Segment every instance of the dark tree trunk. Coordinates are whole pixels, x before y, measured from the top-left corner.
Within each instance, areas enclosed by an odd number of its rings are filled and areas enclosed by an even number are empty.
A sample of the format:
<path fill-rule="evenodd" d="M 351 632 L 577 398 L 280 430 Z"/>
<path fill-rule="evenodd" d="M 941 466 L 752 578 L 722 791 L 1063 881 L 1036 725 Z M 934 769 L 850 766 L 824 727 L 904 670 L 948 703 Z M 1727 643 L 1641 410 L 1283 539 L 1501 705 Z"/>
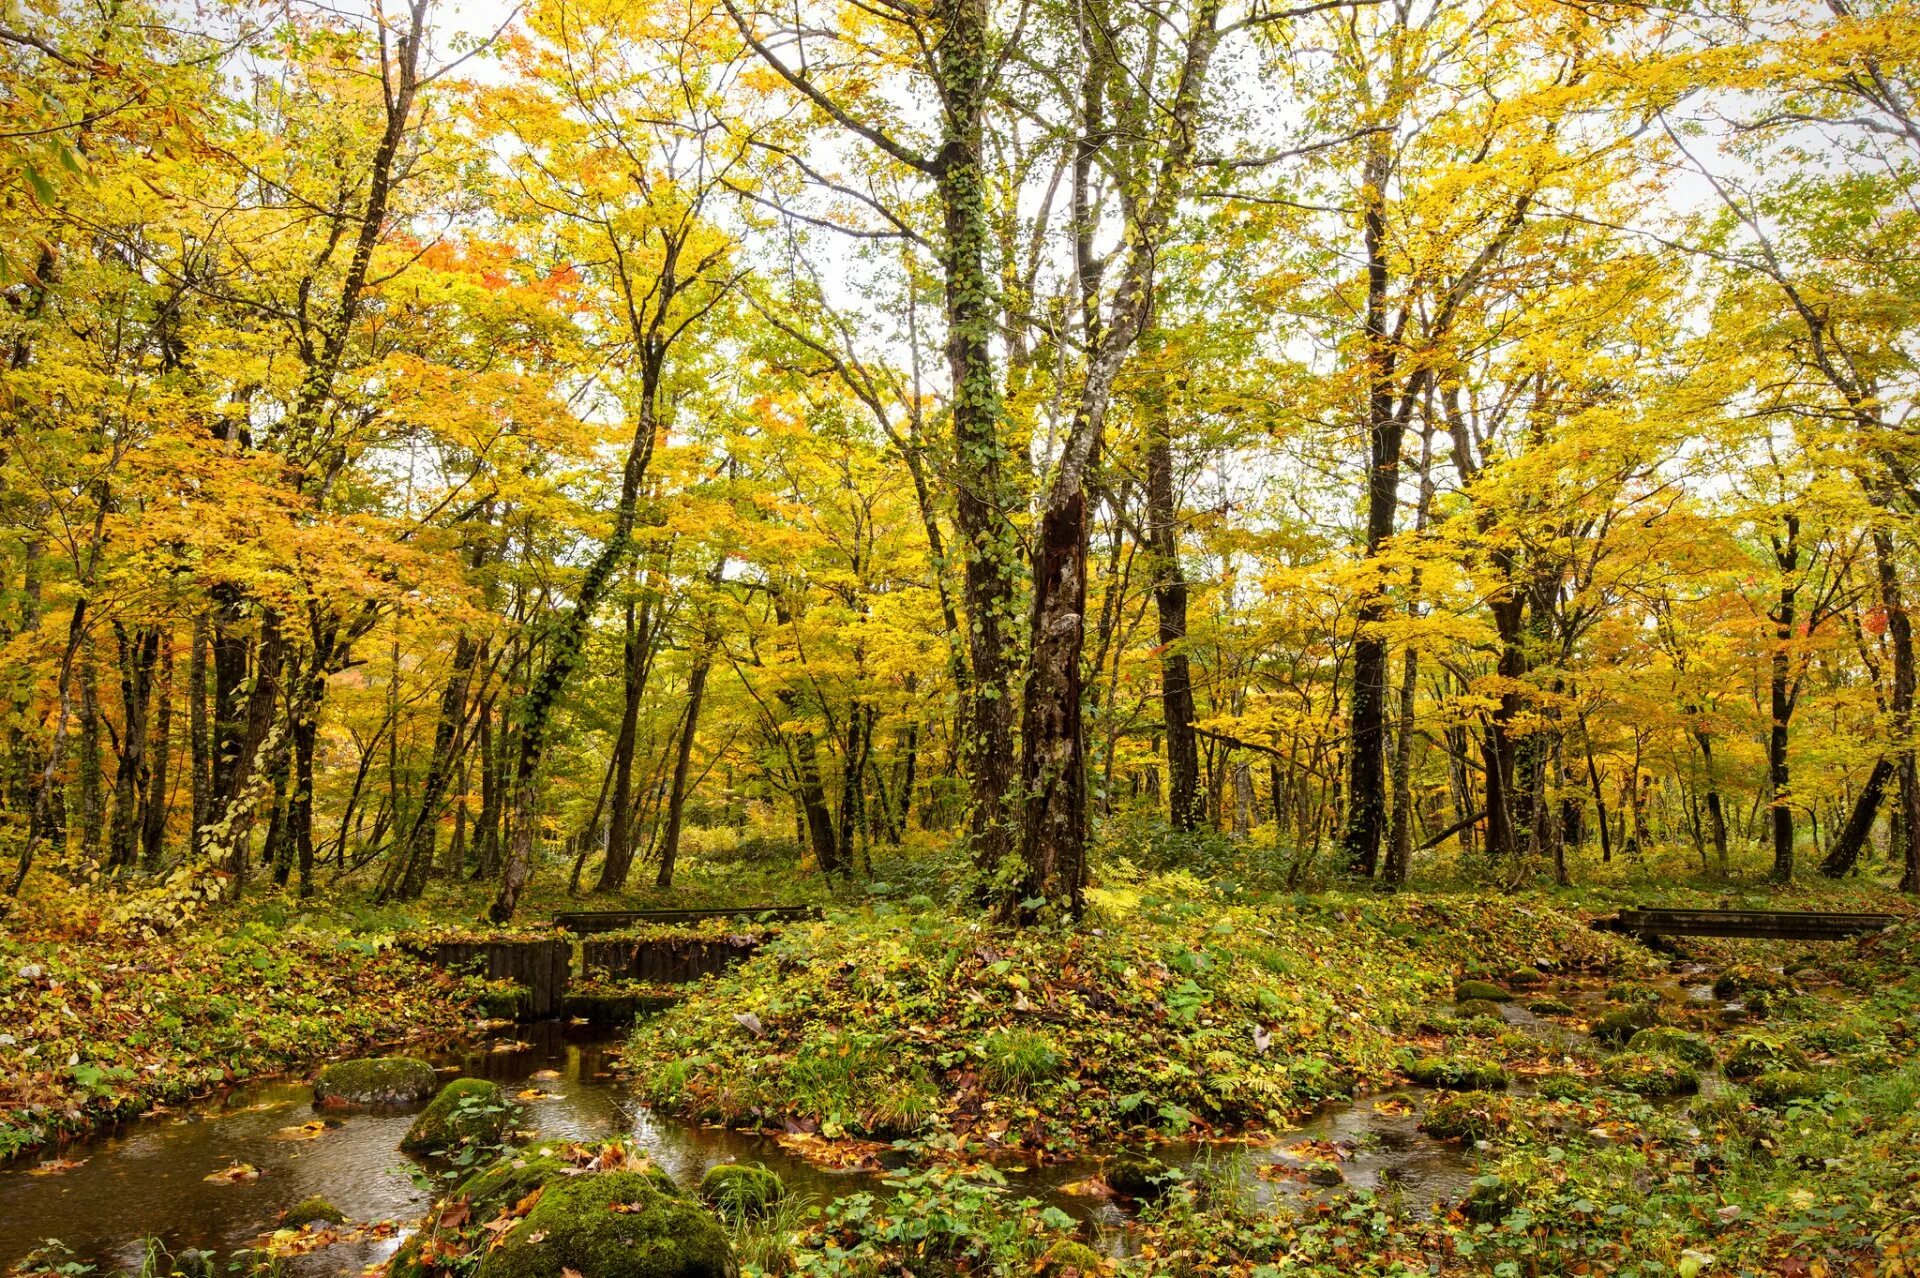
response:
<path fill-rule="evenodd" d="M 194 616 L 191 643 L 188 688 L 190 744 L 189 761 L 190 775 L 191 828 L 189 840 L 189 852 L 197 858 L 204 846 L 204 829 L 211 816 L 213 763 L 211 733 L 208 709 L 208 673 L 209 625 L 205 613 Z"/>
<path fill-rule="evenodd" d="M 149 784 L 147 753 L 153 678 L 159 655 L 160 635 L 156 627 L 140 627 L 130 634 L 117 621 L 114 626 L 119 660 L 122 725 L 111 821 L 108 865 L 115 870 L 131 869 L 137 859 L 140 833 L 140 804 Z"/>
<path fill-rule="evenodd" d="M 80 710 L 81 738 L 79 766 L 82 853 L 89 862 L 98 863 L 103 849 L 105 816 L 100 751 L 100 716 L 97 692 L 93 643 L 89 640 L 83 642 L 80 671 L 81 706 Z"/>
<path fill-rule="evenodd" d="M 711 660 L 713 635 L 705 638 L 689 675 L 684 720 L 678 743 L 668 803 L 667 821 L 656 884 L 659 889 L 671 889 L 681 837 L 691 761 Z"/>
<path fill-rule="evenodd" d="M 1841 878 L 1852 872 L 1866 844 L 1883 798 L 1887 782 L 1893 777 L 1896 769 L 1886 757 L 1877 760 L 1852 808 L 1849 820 L 1831 846 L 1820 868 L 1822 874 L 1829 878 Z"/>
<path fill-rule="evenodd" d="M 418 806 L 395 864 L 404 867 L 381 891 L 382 899 L 416 900 L 424 891 L 432 865 L 436 835 L 446 790 L 466 747 L 471 685 L 481 649 L 477 637 L 463 631 L 456 639 L 452 667 L 443 693 L 427 773 L 419 788 Z"/>
<path fill-rule="evenodd" d="M 1153 561 L 1161 673 L 1161 693 L 1168 778 L 1169 820 L 1176 829 L 1192 831 L 1204 816 L 1200 800 L 1198 746 L 1193 726 L 1196 717 L 1189 659 L 1184 647 L 1188 628 L 1188 588 L 1179 559 L 1177 511 L 1173 481 L 1173 454 L 1164 396 L 1149 402 L 1147 413 L 1146 483 L 1150 548 Z"/>
<path fill-rule="evenodd" d="M 1021 914 L 1029 911 L 1024 901 L 1045 900 L 1076 916 L 1080 912 L 1085 863 L 1086 816 L 1081 654 L 1086 595 L 1086 497 L 1076 490 L 1043 512 L 1034 553 L 1032 644 L 1024 710 L 1021 776 L 1026 787 L 1023 832 L 1024 861 L 1015 909 Z"/>
<path fill-rule="evenodd" d="M 1781 575 L 1778 603 L 1772 617 L 1775 640 L 1770 657 L 1770 700 L 1771 718 L 1767 753 L 1774 857 L 1771 878 L 1780 884 L 1791 880 L 1794 867 L 1794 823 L 1790 805 L 1788 748 L 1790 719 L 1793 711 L 1791 684 L 1792 652 L 1796 612 L 1799 518 L 1791 513 L 1785 516 L 1785 541 L 1776 536 L 1773 541 L 1776 563 Z"/>
<path fill-rule="evenodd" d="M 638 611 L 630 600 L 625 611 L 625 639 L 623 647 L 623 712 L 613 758 L 612 803 L 606 852 L 595 892 L 617 892 L 623 890 L 631 870 L 635 826 L 632 775 L 637 736 L 637 723 L 645 689 L 648 650 L 650 646 L 650 610 L 642 606 Z"/>
<path fill-rule="evenodd" d="M 1693 734 L 1702 752 L 1705 778 L 1705 803 L 1709 820 L 1709 832 L 1715 849 L 1719 870 L 1724 877 L 1728 870 L 1728 830 L 1722 798 L 1718 787 L 1711 732 L 1700 730 Z"/>
<path fill-rule="evenodd" d="M 150 874 L 162 866 L 169 805 L 168 779 L 171 748 L 175 664 L 172 633 L 168 632 L 160 637 L 157 704 L 148 751 L 150 758 L 148 782 L 141 831 L 141 865 Z"/>

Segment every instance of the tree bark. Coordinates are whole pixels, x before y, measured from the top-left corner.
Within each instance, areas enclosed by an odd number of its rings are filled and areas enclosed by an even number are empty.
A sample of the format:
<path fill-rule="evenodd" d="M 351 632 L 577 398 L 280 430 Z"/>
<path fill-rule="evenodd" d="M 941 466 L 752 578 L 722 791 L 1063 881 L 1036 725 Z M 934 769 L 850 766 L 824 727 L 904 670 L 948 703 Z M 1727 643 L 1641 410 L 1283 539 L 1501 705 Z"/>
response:
<path fill-rule="evenodd" d="M 1885 756 L 1877 760 L 1852 808 L 1849 819 L 1833 843 L 1820 867 L 1821 873 L 1828 878 L 1839 879 L 1852 872 L 1866 844 L 1888 783 L 1897 769 Z"/>
<path fill-rule="evenodd" d="M 1170 823 L 1178 830 L 1192 831 L 1204 815 L 1200 799 L 1198 745 L 1194 729 L 1195 709 L 1189 660 L 1185 647 L 1188 624 L 1188 588 L 1179 559 L 1177 508 L 1174 487 L 1172 443 L 1164 391 L 1157 386 L 1146 404 L 1146 484 L 1149 541 L 1153 562 L 1161 673 L 1161 690 Z"/>
<path fill-rule="evenodd" d="M 623 891 L 632 865 L 634 827 L 633 766 L 639 713 L 644 696 L 651 623 L 650 609 L 629 603 L 625 615 L 625 637 L 623 645 L 623 710 L 613 758 L 612 803 L 606 853 L 594 891 L 603 893 Z"/>
<path fill-rule="evenodd" d="M 162 864 L 170 797 L 168 787 L 171 746 L 175 667 L 173 634 L 169 631 L 160 637 L 157 706 L 149 745 L 150 765 L 141 831 L 141 866 L 148 873 L 158 872 Z"/>
<path fill-rule="evenodd" d="M 1791 513 L 1784 516 L 1785 538 L 1773 537 L 1775 561 L 1781 575 L 1777 606 L 1771 618 L 1774 624 L 1774 642 L 1770 656 L 1770 726 L 1767 755 L 1774 857 L 1771 876 L 1776 883 L 1790 882 L 1794 867 L 1794 825 L 1789 793 L 1789 726 L 1793 708 L 1791 694 L 1791 646 L 1794 636 L 1799 555 L 1799 517 Z"/>
<path fill-rule="evenodd" d="M 690 766 L 715 638 L 710 632 L 705 635 L 689 675 L 684 721 L 678 744 L 669 797 L 667 819 L 656 886 L 663 890 L 671 888 L 681 838 Z"/>

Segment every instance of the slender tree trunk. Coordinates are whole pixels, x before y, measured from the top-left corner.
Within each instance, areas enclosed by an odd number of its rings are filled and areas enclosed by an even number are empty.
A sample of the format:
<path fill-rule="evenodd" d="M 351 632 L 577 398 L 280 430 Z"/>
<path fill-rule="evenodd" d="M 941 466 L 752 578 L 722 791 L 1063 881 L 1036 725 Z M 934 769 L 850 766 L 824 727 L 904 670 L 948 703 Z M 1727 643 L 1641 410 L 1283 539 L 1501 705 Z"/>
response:
<path fill-rule="evenodd" d="M 1774 537 L 1774 552 L 1781 579 L 1777 608 L 1773 614 L 1775 640 L 1770 657 L 1770 700 L 1771 718 L 1768 745 L 1768 766 L 1774 858 L 1771 876 L 1776 883 L 1790 882 L 1794 867 L 1794 823 L 1790 805 L 1788 748 L 1790 721 L 1793 709 L 1791 690 L 1792 652 L 1796 612 L 1799 518 L 1794 514 L 1785 515 L 1785 540 Z"/>
<path fill-rule="evenodd" d="M 380 893 L 382 899 L 416 900 L 424 891 L 432 867 L 435 840 L 447 787 L 466 747 L 471 686 L 481 647 L 476 637 L 464 631 L 456 637 L 452 666 L 442 697 L 427 772 L 419 787 L 418 804 L 395 864 L 404 867 Z"/>
<path fill-rule="evenodd" d="M 116 621 L 114 627 L 119 659 L 122 726 L 114 789 L 108 865 L 116 870 L 128 870 L 136 863 L 140 833 L 140 805 L 149 784 L 147 753 L 153 678 L 158 659 L 160 637 L 157 627 L 141 627 L 130 633 Z"/>
<path fill-rule="evenodd" d="M 617 892 L 623 890 L 631 868 L 635 822 L 632 778 L 638 718 L 645 691 L 646 649 L 651 642 L 649 609 L 637 610 L 630 600 L 625 611 L 625 641 L 623 647 L 623 712 L 613 758 L 612 802 L 607 848 L 595 892 Z"/>
<path fill-rule="evenodd" d="M 714 636 L 710 633 L 704 638 L 689 675 L 684 720 L 678 743 L 668 805 L 666 829 L 655 886 L 663 890 L 671 888 L 681 838 L 690 767 L 710 665 Z"/>
<path fill-rule="evenodd" d="M 1861 851 L 1865 848 L 1888 782 L 1895 774 L 1895 766 L 1884 756 L 1877 760 L 1852 808 L 1850 816 L 1840 835 L 1835 839 L 1820 869 L 1823 876 L 1836 879 L 1844 877 L 1854 869 Z"/>
<path fill-rule="evenodd" d="M 189 755 L 191 818 L 189 848 L 191 855 L 198 858 L 204 847 L 203 830 L 211 816 L 213 762 L 211 734 L 208 709 L 208 683 L 209 623 L 205 613 L 195 614 L 192 628 L 188 688 L 190 731 L 190 751 Z"/>
<path fill-rule="evenodd" d="M 79 768 L 82 854 L 88 862 L 96 864 L 101 860 L 104 835 L 104 807 L 100 750 L 100 718 L 96 685 L 94 645 L 90 639 L 83 642 L 80 671 L 81 706 L 80 710 L 81 738 Z"/>
<path fill-rule="evenodd" d="M 170 630 L 160 636 L 157 705 L 149 747 L 151 759 L 141 832 L 141 865 L 148 874 L 158 871 L 162 865 L 169 804 L 168 778 L 171 746 L 175 668 L 173 635 Z"/>
<path fill-rule="evenodd" d="M 1186 651 L 1188 588 L 1179 559 L 1177 510 L 1173 480 L 1173 456 L 1164 388 L 1156 387 L 1156 394 L 1149 397 L 1145 416 L 1148 524 L 1160 647 L 1161 694 L 1168 779 L 1169 820 L 1177 830 L 1192 831 L 1204 816 L 1200 801 L 1198 747 L 1193 725 L 1196 716 L 1189 661 Z"/>

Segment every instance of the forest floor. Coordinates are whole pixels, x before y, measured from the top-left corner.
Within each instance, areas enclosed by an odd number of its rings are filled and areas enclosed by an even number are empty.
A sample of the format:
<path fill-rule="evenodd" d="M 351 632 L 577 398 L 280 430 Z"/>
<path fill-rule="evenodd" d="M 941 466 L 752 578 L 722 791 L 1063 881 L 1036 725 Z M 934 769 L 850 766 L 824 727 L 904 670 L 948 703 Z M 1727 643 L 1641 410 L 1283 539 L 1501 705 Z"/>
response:
<path fill-rule="evenodd" d="M 1690 880 L 1662 887 L 1622 866 L 1616 883 L 1576 890 L 1511 892 L 1431 884 L 1403 894 L 1275 892 L 1132 868 L 1107 876 L 1081 929 L 990 930 L 956 907 L 944 867 L 913 855 L 877 865 L 874 880 L 838 893 L 784 864 L 694 864 L 677 889 L 581 899 L 543 884 L 522 917 L 535 930 L 553 908 L 812 902 L 828 906 L 824 921 L 788 925 L 754 960 L 690 988 L 682 1004 L 635 1027 L 625 1058 L 634 1091 L 665 1114 L 779 1132 L 795 1149 L 830 1165 L 915 1164 L 877 1188 L 790 1212 L 740 1242 L 749 1274 L 1038 1273 L 1088 1235 L 1075 1219 L 1007 1189 L 997 1168 L 1083 1157 L 1152 1157 L 1178 1143 L 1274 1144 L 1317 1106 L 1422 1080 L 1442 1086 L 1407 1093 L 1428 1134 L 1456 1143 L 1476 1174 L 1469 1191 L 1434 1214 L 1387 1191 L 1343 1190 L 1284 1211 L 1248 1192 L 1245 1170 L 1190 1171 L 1147 1164 L 1119 1273 L 1186 1274 L 1372 1273 L 1920 1275 L 1920 922 L 1854 944 L 1685 941 L 1679 958 L 1588 928 L 1590 917 L 1632 903 L 1911 910 L 1911 902 L 1872 884 L 1792 886 Z M 448 1036 L 472 1022 L 476 984 L 431 973 L 390 945 L 404 931 L 477 924 L 485 894 L 477 885 L 436 884 L 422 902 L 376 908 L 349 894 L 306 902 L 267 896 L 235 908 L 164 896 L 101 911 L 105 895 L 42 877 L 0 927 L 0 1157 L 230 1084 L 381 1043 Z M 1470 980 L 1490 983 L 1511 1001 L 1466 1003 Z M 1330 1146 L 1317 1155 L 1335 1168 L 1354 1151 Z"/>

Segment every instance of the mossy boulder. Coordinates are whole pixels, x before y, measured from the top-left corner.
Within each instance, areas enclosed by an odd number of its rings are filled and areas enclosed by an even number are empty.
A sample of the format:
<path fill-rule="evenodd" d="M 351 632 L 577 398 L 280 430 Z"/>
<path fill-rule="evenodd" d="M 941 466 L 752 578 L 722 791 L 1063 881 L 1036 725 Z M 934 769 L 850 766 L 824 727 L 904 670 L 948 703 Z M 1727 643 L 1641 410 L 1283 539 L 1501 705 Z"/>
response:
<path fill-rule="evenodd" d="M 738 1270 L 725 1230 L 714 1216 L 692 1201 L 662 1193 L 655 1178 L 640 1172 L 603 1172 L 551 1179 L 533 1208 L 504 1233 L 476 1269 L 477 1278 L 561 1278 L 569 1270 L 596 1278 L 737 1278 Z"/>
<path fill-rule="evenodd" d="M 1454 992 L 1456 1003 L 1462 1004 L 1473 1001 L 1483 1001 L 1497 1003 L 1511 1001 L 1512 995 L 1505 989 L 1489 982 L 1476 980 L 1462 980 L 1456 986 Z"/>
<path fill-rule="evenodd" d="M 1698 1091 L 1699 1079 L 1694 1068 L 1682 1061 L 1659 1053 L 1631 1051 L 1610 1058 L 1604 1066 L 1604 1075 L 1609 1083 L 1623 1090 L 1647 1097 L 1665 1097 L 1692 1093 Z"/>
<path fill-rule="evenodd" d="M 1715 1059 L 1712 1047 L 1703 1037 L 1674 1028 L 1661 1026 L 1637 1031 L 1628 1042 L 1627 1046 L 1631 1051 L 1667 1055 L 1697 1069 L 1713 1066 Z"/>
<path fill-rule="evenodd" d="M 1459 1090 L 1504 1090 L 1508 1084 L 1508 1076 L 1503 1067 L 1494 1062 L 1458 1057 L 1423 1056 L 1414 1058 L 1405 1064 L 1405 1071 L 1414 1082 L 1425 1086 Z"/>
<path fill-rule="evenodd" d="M 347 1223 L 348 1217 L 328 1200 L 320 1195 L 312 1195 L 289 1208 L 282 1219 L 290 1226 L 300 1226 L 314 1223 L 337 1224 Z"/>
<path fill-rule="evenodd" d="M 1504 1099 L 1486 1092 L 1470 1092 L 1440 1096 L 1429 1104 L 1419 1123 L 1421 1129 L 1438 1138 L 1472 1141 L 1489 1140 L 1512 1126 L 1513 1116 Z"/>
<path fill-rule="evenodd" d="M 1104 1271 L 1104 1263 L 1099 1254 L 1085 1244 L 1074 1241 L 1062 1241 L 1054 1244 L 1044 1255 L 1040 1272 L 1044 1278 L 1093 1278 Z"/>
<path fill-rule="evenodd" d="M 1823 1094 L 1825 1089 L 1817 1076 L 1803 1071 L 1791 1069 L 1774 1069 L 1765 1072 L 1752 1079 L 1748 1086 L 1750 1095 L 1758 1103 L 1773 1109 L 1783 1107 L 1795 1101 L 1812 1099 Z"/>
<path fill-rule="evenodd" d="M 1623 1046 L 1637 1033 L 1660 1023 L 1657 1007 L 1651 1003 L 1636 1003 L 1611 1009 L 1602 1013 L 1590 1024 L 1589 1031 L 1595 1039 L 1612 1046 Z"/>
<path fill-rule="evenodd" d="M 1143 1151 L 1131 1150 L 1115 1154 L 1107 1163 L 1102 1175 L 1108 1186 L 1122 1196 L 1140 1201 L 1151 1201 L 1164 1197 L 1168 1192 L 1175 1173 L 1161 1160 Z"/>
<path fill-rule="evenodd" d="M 1737 1038 L 1722 1061 L 1721 1068 L 1728 1078 L 1743 1082 L 1756 1078 L 1769 1071 L 1802 1069 L 1806 1063 L 1804 1056 L 1795 1048 L 1776 1039 L 1758 1034 L 1747 1034 Z"/>
<path fill-rule="evenodd" d="M 1490 1174 L 1477 1177 L 1472 1183 L 1467 1194 L 1461 1201 L 1461 1211 L 1468 1219 L 1483 1223 L 1499 1222 L 1519 1207 L 1522 1198 L 1516 1187 L 1502 1177 Z"/>
<path fill-rule="evenodd" d="M 1469 1018 L 1490 1017 L 1503 1019 L 1500 1003 L 1494 1000 L 1476 999 L 1468 999 L 1456 1003 L 1456 1009 L 1460 1014 Z"/>
<path fill-rule="evenodd" d="M 1550 1100 L 1581 1100 L 1589 1096 L 1592 1090 L 1586 1080 L 1577 1074 L 1561 1072 L 1546 1075 L 1540 1078 L 1537 1087 L 1538 1095 Z"/>
<path fill-rule="evenodd" d="M 425 1061 L 407 1057 L 381 1057 L 336 1062 L 323 1068 L 313 1083 L 314 1103 L 322 1106 L 408 1104 L 424 1100 L 433 1095 L 438 1085 L 438 1078 L 432 1065 Z"/>
<path fill-rule="evenodd" d="M 786 1195 L 785 1185 L 776 1174 L 757 1164 L 722 1163 L 709 1169 L 700 1182 L 698 1195 L 725 1219 L 736 1222 L 763 1217 Z"/>
<path fill-rule="evenodd" d="M 1507 985 L 1520 988 L 1530 988 L 1544 984 L 1547 978 L 1539 969 L 1531 966 L 1521 966 L 1510 972 L 1506 977 Z"/>
<path fill-rule="evenodd" d="M 1713 983 L 1713 991 L 1716 997 L 1723 999 L 1748 998 L 1756 994 L 1779 993 L 1790 987 L 1790 982 L 1783 976 L 1763 967 L 1752 964 L 1735 964 L 1721 973 Z"/>
<path fill-rule="evenodd" d="M 401 1142 L 401 1149 L 414 1155 L 448 1151 L 463 1145 L 498 1145 L 517 1119 L 517 1107 L 510 1102 L 497 1084 L 484 1079 L 464 1078 L 449 1082 L 416 1118 Z"/>
<path fill-rule="evenodd" d="M 1549 997 L 1531 1000 L 1526 1006 L 1528 1011 L 1536 1015 L 1545 1016 L 1563 1016 L 1573 1014 L 1575 1008 L 1563 1001 Z"/>

